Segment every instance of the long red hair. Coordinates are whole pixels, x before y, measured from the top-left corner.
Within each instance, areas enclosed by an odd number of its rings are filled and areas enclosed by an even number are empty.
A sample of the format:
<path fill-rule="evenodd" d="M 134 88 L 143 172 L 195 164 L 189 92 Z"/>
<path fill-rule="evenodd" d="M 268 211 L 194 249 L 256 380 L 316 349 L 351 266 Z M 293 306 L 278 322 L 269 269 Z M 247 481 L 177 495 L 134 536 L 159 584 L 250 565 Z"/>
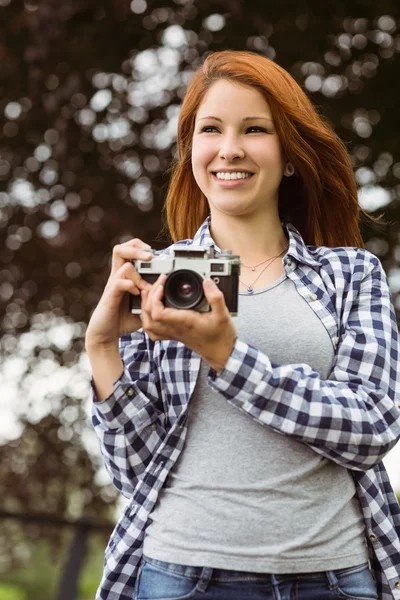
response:
<path fill-rule="evenodd" d="M 279 190 L 279 212 L 281 220 L 291 222 L 299 231 L 307 244 L 331 246 L 363 246 L 359 225 L 360 210 L 352 164 L 346 147 L 331 127 L 318 113 L 305 93 L 288 72 L 271 60 L 256 53 L 244 51 L 223 51 L 210 54 L 191 79 L 180 111 L 177 139 L 178 158 L 171 170 L 171 178 L 164 209 L 167 227 L 172 240 L 191 238 L 209 213 L 207 200 L 195 181 L 191 166 L 191 149 L 196 113 L 207 91 L 216 80 L 225 79 L 258 89 L 268 101 L 278 136 L 284 153 L 295 169 L 295 176 L 283 177 Z"/>

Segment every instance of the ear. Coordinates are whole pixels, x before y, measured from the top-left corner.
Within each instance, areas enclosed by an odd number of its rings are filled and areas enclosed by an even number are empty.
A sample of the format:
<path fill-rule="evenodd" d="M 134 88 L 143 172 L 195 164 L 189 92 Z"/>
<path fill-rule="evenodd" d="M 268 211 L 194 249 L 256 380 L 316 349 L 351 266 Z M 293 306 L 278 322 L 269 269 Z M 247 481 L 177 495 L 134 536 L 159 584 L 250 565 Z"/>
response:
<path fill-rule="evenodd" d="M 287 162 L 284 171 L 284 176 L 290 177 L 291 176 L 295 173 L 295 170 L 293 165 L 289 162 Z"/>

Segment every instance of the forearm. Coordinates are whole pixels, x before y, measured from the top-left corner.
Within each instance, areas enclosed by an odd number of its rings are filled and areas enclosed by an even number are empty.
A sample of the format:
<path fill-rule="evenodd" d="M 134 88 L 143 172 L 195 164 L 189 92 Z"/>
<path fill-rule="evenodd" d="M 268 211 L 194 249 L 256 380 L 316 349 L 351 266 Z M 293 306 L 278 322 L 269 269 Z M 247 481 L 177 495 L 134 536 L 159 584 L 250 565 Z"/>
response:
<path fill-rule="evenodd" d="M 92 402 L 92 422 L 99 441 L 105 464 L 115 486 L 125 497 L 131 497 L 138 481 L 145 471 L 161 441 L 165 436 L 165 419 L 162 409 L 161 394 L 143 334 L 139 332 L 128 338 L 121 338 L 119 348 L 122 361 L 121 372 L 115 371 L 116 375 L 111 375 L 112 393 L 102 402 Z M 95 360 L 100 358 L 98 366 L 102 378 L 102 361 L 103 353 L 94 352 Z M 109 369 L 111 361 L 109 355 L 105 352 L 106 365 L 103 370 Z"/>
<path fill-rule="evenodd" d="M 124 366 L 119 352 L 118 341 L 111 345 L 95 344 L 87 341 L 86 348 L 92 370 L 93 383 L 96 395 L 98 401 L 103 401 L 112 394 L 115 381 L 119 379 L 124 369 Z"/>
<path fill-rule="evenodd" d="M 266 355 L 241 341 L 237 341 L 235 348 L 221 376 L 210 375 L 210 385 L 232 403 L 258 422 L 284 434 L 289 435 L 309 445 L 317 452 L 347 468 L 358 470 L 367 470 L 379 462 L 398 440 L 400 435 L 400 412 L 393 399 L 396 394 L 393 389 L 387 389 L 383 380 L 380 388 L 369 382 L 379 372 L 377 367 L 373 374 L 362 381 L 360 375 L 353 377 L 337 364 L 329 380 L 324 380 L 306 364 L 280 365 L 272 363 Z"/>
<path fill-rule="evenodd" d="M 213 348 L 212 350 L 207 353 L 200 353 L 202 357 L 209 365 L 212 368 L 219 374 L 223 371 L 228 360 L 232 352 L 235 343 L 235 339 L 231 340 L 225 340 L 225 343 Z"/>

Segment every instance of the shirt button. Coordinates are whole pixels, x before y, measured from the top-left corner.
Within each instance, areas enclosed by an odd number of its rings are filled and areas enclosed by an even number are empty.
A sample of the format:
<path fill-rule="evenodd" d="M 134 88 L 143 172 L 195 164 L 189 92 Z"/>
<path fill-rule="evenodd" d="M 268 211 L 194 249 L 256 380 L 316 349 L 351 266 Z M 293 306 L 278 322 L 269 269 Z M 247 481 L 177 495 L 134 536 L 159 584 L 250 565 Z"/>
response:
<path fill-rule="evenodd" d="M 288 259 L 287 260 L 287 264 L 289 267 L 292 266 L 292 262 L 290 258 Z"/>
<path fill-rule="evenodd" d="M 317 296 L 316 295 L 311 293 L 312 294 L 309 294 L 308 298 L 312 301 L 313 301 L 317 300 Z"/>
<path fill-rule="evenodd" d="M 338 337 L 334 337 L 333 339 L 332 337 L 332 341 L 335 346 L 337 346 L 338 342 L 339 342 L 339 338 Z"/>
<path fill-rule="evenodd" d="M 376 535 L 372 534 L 369 537 L 369 538 L 372 542 L 376 542 L 378 539 Z"/>
<path fill-rule="evenodd" d="M 395 586 L 393 586 L 397 589 L 400 589 L 400 582 L 396 582 Z"/>
<path fill-rule="evenodd" d="M 155 430 L 156 428 L 156 424 L 152 424 L 151 427 L 152 430 Z"/>
<path fill-rule="evenodd" d="M 127 392 L 127 395 L 131 397 L 132 396 L 134 395 L 134 391 L 133 388 L 129 388 Z"/>

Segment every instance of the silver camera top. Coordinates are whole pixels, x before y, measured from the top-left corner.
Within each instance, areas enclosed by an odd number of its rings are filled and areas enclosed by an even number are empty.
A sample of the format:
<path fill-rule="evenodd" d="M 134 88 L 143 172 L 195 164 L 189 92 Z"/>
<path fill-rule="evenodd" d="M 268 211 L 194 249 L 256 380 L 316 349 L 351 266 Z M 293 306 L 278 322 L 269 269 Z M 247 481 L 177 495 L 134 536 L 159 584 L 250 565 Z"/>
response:
<path fill-rule="evenodd" d="M 240 265 L 240 257 L 233 254 L 231 250 L 224 250 L 220 253 L 215 253 L 213 246 L 190 246 L 174 247 L 170 248 L 169 252 L 162 252 L 159 254 L 154 250 L 150 250 L 153 255 L 152 260 L 148 261 L 136 260 L 135 265 L 136 270 L 140 273 L 156 273 L 160 274 L 163 273 L 167 274 L 178 269 L 189 268 L 199 273 L 204 277 L 208 277 L 215 273 L 221 275 L 230 275 L 232 271 L 232 265 Z"/>

